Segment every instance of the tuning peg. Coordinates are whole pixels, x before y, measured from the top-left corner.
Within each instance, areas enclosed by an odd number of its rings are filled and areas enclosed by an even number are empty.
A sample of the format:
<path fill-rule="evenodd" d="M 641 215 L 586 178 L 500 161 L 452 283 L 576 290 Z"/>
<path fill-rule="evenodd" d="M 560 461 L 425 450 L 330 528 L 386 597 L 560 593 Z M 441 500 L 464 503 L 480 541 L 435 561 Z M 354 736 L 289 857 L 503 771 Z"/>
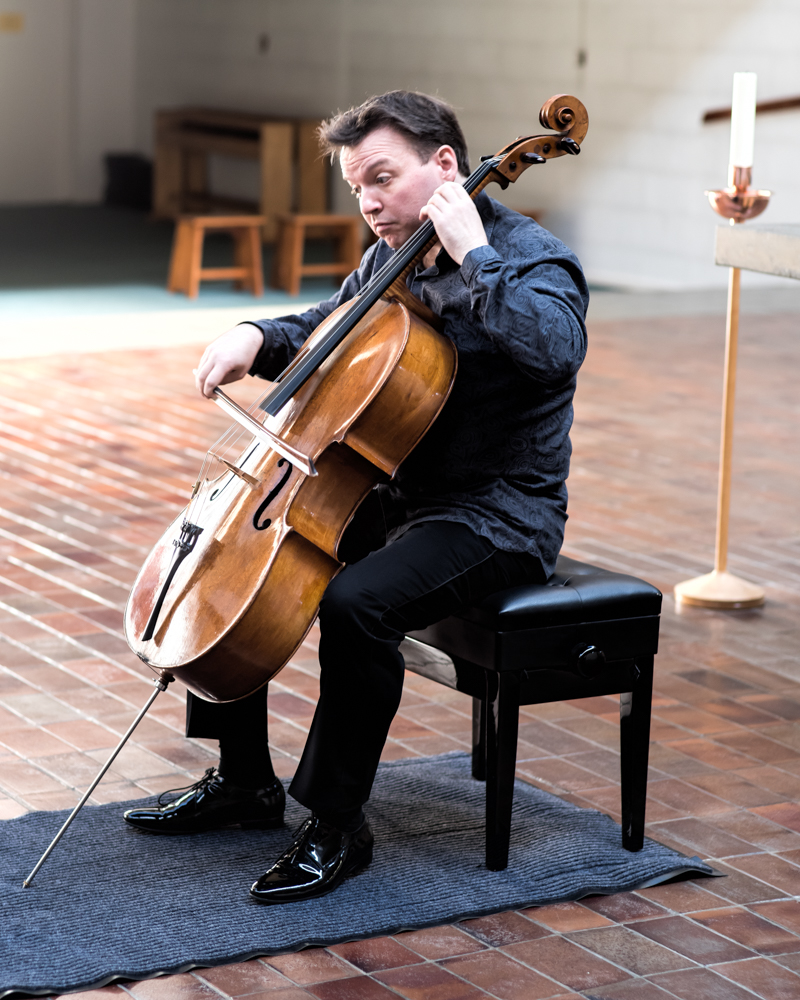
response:
<path fill-rule="evenodd" d="M 529 164 L 546 163 L 546 158 L 538 154 L 526 152 L 520 154 L 520 160 L 524 163 Z"/>
<path fill-rule="evenodd" d="M 556 144 L 557 148 L 571 155 L 578 155 L 581 151 L 580 146 L 573 138 L 566 137 L 559 140 Z"/>

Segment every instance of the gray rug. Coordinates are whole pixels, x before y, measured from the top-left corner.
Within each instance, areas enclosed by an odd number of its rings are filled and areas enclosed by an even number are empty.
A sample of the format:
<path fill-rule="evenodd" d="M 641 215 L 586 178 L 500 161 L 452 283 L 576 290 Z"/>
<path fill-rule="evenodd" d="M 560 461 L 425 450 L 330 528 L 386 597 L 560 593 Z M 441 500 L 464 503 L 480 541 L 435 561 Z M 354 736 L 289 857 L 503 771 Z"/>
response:
<path fill-rule="evenodd" d="M 484 866 L 484 785 L 471 779 L 469 755 L 459 753 L 430 758 L 398 761 L 382 765 L 367 812 L 376 835 L 376 858 L 368 870 L 326 897 L 292 905 L 265 908 L 248 897 L 249 886 L 289 842 L 305 813 L 290 799 L 286 829 L 274 831 L 224 831 L 189 837 L 154 837 L 124 826 L 120 818 L 124 803 L 85 808 L 28 890 L 20 886 L 67 814 L 43 811 L 0 823 L 0 853 L 3 859 L 0 899 L 0 991 L 49 994 L 98 987 L 118 977 L 136 980 L 286 951 L 446 923 L 493 912 L 645 887 L 685 873 L 714 874 L 710 867 L 649 840 L 638 854 L 621 849 L 619 827 L 605 814 L 576 807 L 522 783 L 516 784 L 510 865 L 505 872 L 491 873 Z"/>

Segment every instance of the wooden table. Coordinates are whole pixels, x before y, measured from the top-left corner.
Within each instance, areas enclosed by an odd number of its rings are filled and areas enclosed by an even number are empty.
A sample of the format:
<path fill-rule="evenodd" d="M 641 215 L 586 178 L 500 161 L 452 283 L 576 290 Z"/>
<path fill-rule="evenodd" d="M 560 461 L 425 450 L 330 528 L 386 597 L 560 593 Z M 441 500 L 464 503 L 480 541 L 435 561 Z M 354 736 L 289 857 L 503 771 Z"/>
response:
<path fill-rule="evenodd" d="M 273 241 L 277 234 L 277 215 L 285 212 L 322 213 L 328 211 L 329 163 L 320 154 L 316 136 L 317 120 L 292 119 L 217 109 L 185 107 L 156 112 L 153 213 L 156 218 L 176 218 L 185 213 L 205 213 L 217 209 L 263 214 L 267 219 L 263 232 L 264 240 Z M 208 154 L 256 160 L 260 163 L 260 197 L 258 202 L 224 196 L 210 192 L 208 182 Z"/>

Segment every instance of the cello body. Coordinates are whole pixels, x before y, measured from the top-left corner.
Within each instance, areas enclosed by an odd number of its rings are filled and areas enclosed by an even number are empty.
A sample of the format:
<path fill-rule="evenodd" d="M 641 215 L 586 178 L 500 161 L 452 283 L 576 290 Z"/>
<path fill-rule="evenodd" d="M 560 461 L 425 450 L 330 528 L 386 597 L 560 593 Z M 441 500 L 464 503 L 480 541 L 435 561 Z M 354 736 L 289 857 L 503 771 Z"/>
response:
<path fill-rule="evenodd" d="M 377 483 L 389 480 L 425 433 L 445 403 L 456 374 L 455 345 L 399 302 L 380 300 L 349 338 L 325 361 L 277 417 L 267 417 L 264 425 L 314 461 L 318 475 L 310 477 L 263 443 L 252 444 L 236 464 L 257 486 L 230 471 L 200 486 L 198 536 L 191 557 L 181 564 L 168 590 L 151 640 L 142 641 L 149 615 L 175 554 L 174 540 L 186 515 L 183 511 L 152 550 L 134 584 L 125 615 L 126 638 L 134 651 L 150 667 L 173 674 L 199 696 L 212 701 L 234 701 L 258 690 L 286 664 L 310 629 L 326 586 L 342 565 L 337 557 L 341 537 L 361 502 Z M 345 305 L 320 325 L 298 356 L 310 350 Z"/>

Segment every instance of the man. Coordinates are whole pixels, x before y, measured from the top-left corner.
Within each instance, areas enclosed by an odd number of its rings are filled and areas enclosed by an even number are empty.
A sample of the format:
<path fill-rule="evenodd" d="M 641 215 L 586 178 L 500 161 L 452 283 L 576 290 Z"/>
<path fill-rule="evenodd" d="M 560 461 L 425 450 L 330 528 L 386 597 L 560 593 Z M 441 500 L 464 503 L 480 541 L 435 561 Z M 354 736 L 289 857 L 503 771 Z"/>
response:
<path fill-rule="evenodd" d="M 563 536 L 575 376 L 586 352 L 584 317 L 589 295 L 578 261 L 568 248 L 534 223 L 481 194 L 473 202 L 461 186 L 469 171 L 465 140 L 452 110 L 437 98 L 396 90 L 334 117 L 320 128 L 324 147 L 334 153 L 370 227 L 379 238 L 334 297 L 302 315 L 239 325 L 208 346 L 197 371 L 197 388 L 209 398 L 215 388 L 250 373 L 271 378 L 281 372 L 310 333 L 336 306 L 352 297 L 427 218 L 433 223 L 439 240 L 409 278 L 410 289 L 444 321 L 444 332 L 458 346 L 459 368 L 453 391 L 435 424 L 389 485 L 379 486 L 361 508 L 345 540 L 345 567 L 328 587 L 320 607 L 320 695 L 308 740 L 289 793 L 313 812 L 286 853 L 251 887 L 251 895 L 265 903 L 291 902 L 323 894 L 370 864 L 373 838 L 364 812 L 388 730 L 400 702 L 405 667 L 398 647 L 406 631 L 421 629 L 494 591 L 551 575 Z M 263 692 L 234 704 L 215 705 L 190 697 L 188 735 L 220 738 L 221 764 L 173 804 L 160 809 L 128 811 L 127 822 L 150 831 L 185 832 L 231 824 L 266 826 L 280 824 L 283 808 L 282 787 L 274 779 L 266 741 L 266 706 Z"/>

